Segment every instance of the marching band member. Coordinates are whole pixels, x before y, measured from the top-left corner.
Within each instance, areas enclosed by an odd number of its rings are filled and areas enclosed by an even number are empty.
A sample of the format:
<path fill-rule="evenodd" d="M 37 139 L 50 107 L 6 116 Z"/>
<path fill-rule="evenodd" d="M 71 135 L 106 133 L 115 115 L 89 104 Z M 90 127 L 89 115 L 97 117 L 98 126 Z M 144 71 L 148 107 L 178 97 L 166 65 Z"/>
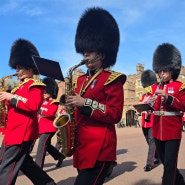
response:
<path fill-rule="evenodd" d="M 7 126 L 5 131 L 4 140 L 5 151 L 3 156 L 2 161 L 0 168 L 0 183 L 4 185 L 14 185 L 16 181 L 19 170 L 21 170 L 34 184 L 39 185 L 53 185 L 55 184 L 54 180 L 47 175 L 33 160 L 33 159 L 30 155 L 30 148 L 33 144 L 34 140 L 38 138 L 38 111 L 42 103 L 44 90 L 45 86 L 42 82 L 36 81 L 32 78 L 34 74 L 39 74 L 34 64 L 32 59 L 32 55 L 38 56 L 39 54 L 36 48 L 32 43 L 27 40 L 22 39 L 18 39 L 12 45 L 10 54 L 9 65 L 11 68 L 16 69 L 16 72 L 21 83 L 9 93 L 7 92 L 0 92 L 0 101 L 7 100 L 9 104 L 8 105 L 8 113 Z"/>
<path fill-rule="evenodd" d="M 150 101 L 155 102 L 153 107 L 154 109 L 153 136 L 155 139 L 156 149 L 164 168 L 163 172 L 162 185 L 185 185 L 184 180 L 177 167 L 179 149 L 182 135 L 182 116 L 181 111 L 184 112 L 185 110 L 185 84 L 177 80 L 181 69 L 181 55 L 177 48 L 173 45 L 168 43 L 163 43 L 157 47 L 154 53 L 153 58 L 153 69 L 159 76 L 162 82 L 162 84 L 159 89 L 157 83 L 152 86 L 153 91 L 157 95 L 150 99 Z"/>
<path fill-rule="evenodd" d="M 62 165 L 63 159 L 66 157 L 60 152 L 51 144 L 51 140 L 55 134 L 57 130 L 58 129 L 53 126 L 53 122 L 56 116 L 56 115 L 58 108 L 59 102 L 56 100 L 58 92 L 58 85 L 54 79 L 47 77 L 43 79 L 43 83 L 47 86 L 46 87 L 44 94 L 44 100 L 41 107 L 39 111 L 39 135 L 40 133 L 39 140 L 35 162 L 42 168 L 43 168 L 46 154 L 46 150 L 55 160 L 59 160 L 56 166 L 59 167 Z"/>
<path fill-rule="evenodd" d="M 153 112 L 146 113 L 148 112 L 146 111 L 145 111 L 141 113 L 142 117 L 142 128 L 143 134 L 145 138 L 148 145 L 148 151 L 146 164 L 144 167 L 144 171 L 151 171 L 154 166 L 154 164 L 158 164 L 159 162 L 158 156 L 157 155 L 155 143 L 154 139 L 152 135 L 153 117 Z M 155 73 L 151 70 L 146 70 L 142 72 L 141 77 L 141 82 L 144 89 L 145 87 L 146 93 L 143 94 L 141 99 L 140 101 L 144 103 L 144 99 L 149 97 L 150 95 L 151 97 L 152 90 L 151 85 L 157 83 L 157 78 Z"/>
<path fill-rule="evenodd" d="M 75 91 L 76 95 L 67 97 L 66 106 L 75 106 L 75 120 L 77 128 L 77 147 L 73 157 L 73 165 L 78 171 L 78 175 L 75 181 L 74 185 L 99 185 L 103 184 L 106 177 L 110 172 L 114 165 L 116 160 L 116 151 L 117 141 L 115 127 L 115 123 L 119 122 L 122 116 L 124 96 L 123 85 L 126 80 L 126 75 L 106 69 L 115 64 L 119 45 L 119 29 L 115 20 L 109 12 L 99 7 L 94 7 L 86 10 L 80 19 L 78 24 L 75 41 L 76 52 L 82 54 L 86 61 L 87 73 L 78 78 Z"/>
<path fill-rule="evenodd" d="M 61 115 L 66 113 L 67 112 L 65 104 L 65 94 L 62 94 L 59 101 L 59 105 L 57 113 L 57 114 L 56 118 L 57 117 Z M 57 141 L 55 146 L 59 151 L 61 148 L 61 147 L 59 143 Z M 61 162 L 64 162 L 59 160 L 57 164 L 55 165 L 58 167 L 62 166 L 61 165 Z"/>
<path fill-rule="evenodd" d="M 4 82 L 5 88 L 4 88 L 6 92 L 11 92 L 11 90 L 17 86 L 19 81 L 17 80 L 15 80 L 9 79 L 8 78 L 4 80 L 6 81 Z M 7 111 L 8 107 L 7 108 L 8 104 L 8 101 L 4 101 L 4 105 L 5 107 L 4 109 L 5 111 L 3 115 L 4 124 L 3 126 L 1 125 L 3 127 L 0 127 L 0 134 L 1 132 L 3 136 L 6 128 L 8 113 Z M 0 163 L 1 165 L 2 158 L 4 154 L 5 149 L 4 145 L 4 141 L 3 139 L 1 144 L 0 151 Z"/>

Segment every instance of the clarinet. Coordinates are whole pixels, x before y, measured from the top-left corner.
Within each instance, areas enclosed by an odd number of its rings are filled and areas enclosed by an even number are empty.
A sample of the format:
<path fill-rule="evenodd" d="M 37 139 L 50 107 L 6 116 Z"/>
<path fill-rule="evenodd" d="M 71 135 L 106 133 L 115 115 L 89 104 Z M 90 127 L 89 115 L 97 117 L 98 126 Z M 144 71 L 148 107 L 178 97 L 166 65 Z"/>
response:
<path fill-rule="evenodd" d="M 159 83 L 153 96 L 154 97 L 154 101 L 149 104 L 152 108 L 153 108 L 156 101 L 157 97 L 158 96 L 156 90 L 157 92 L 158 88 L 159 90 L 163 82 L 163 78 L 161 78 Z M 145 118 L 145 122 L 150 122 L 150 118 L 153 111 L 154 110 L 149 110 L 148 113 L 147 117 Z"/>

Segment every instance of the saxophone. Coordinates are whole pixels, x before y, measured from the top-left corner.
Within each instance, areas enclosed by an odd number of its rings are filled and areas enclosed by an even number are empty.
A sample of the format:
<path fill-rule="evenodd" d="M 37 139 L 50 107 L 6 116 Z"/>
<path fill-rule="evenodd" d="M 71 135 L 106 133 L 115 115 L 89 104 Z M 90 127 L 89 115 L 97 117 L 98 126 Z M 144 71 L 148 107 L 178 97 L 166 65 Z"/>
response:
<path fill-rule="evenodd" d="M 0 102 L 0 128 L 4 128 L 6 126 L 7 116 L 7 109 L 5 104 L 5 100 L 1 101 Z M 13 74 L 13 75 L 6 76 L 1 79 L 0 86 L 0 92 L 2 92 L 6 91 L 5 79 L 10 78 L 14 77 L 12 76 L 17 76 L 17 74 Z"/>
<path fill-rule="evenodd" d="M 57 137 L 57 141 L 58 145 L 62 148 L 62 152 L 66 158 L 72 156 L 76 148 L 76 127 L 74 117 L 74 107 L 70 106 L 66 106 L 66 113 L 62 114 L 55 118 L 53 124 L 55 128 L 58 128 Z M 73 73 L 75 69 L 82 65 L 92 63 L 96 61 L 100 58 L 100 55 L 98 55 L 93 58 L 94 59 L 88 60 L 83 60 L 78 64 L 74 66 L 69 69 L 67 78 L 69 79 L 68 82 L 65 82 L 65 97 L 67 97 L 73 95 L 74 95 L 73 77 Z"/>

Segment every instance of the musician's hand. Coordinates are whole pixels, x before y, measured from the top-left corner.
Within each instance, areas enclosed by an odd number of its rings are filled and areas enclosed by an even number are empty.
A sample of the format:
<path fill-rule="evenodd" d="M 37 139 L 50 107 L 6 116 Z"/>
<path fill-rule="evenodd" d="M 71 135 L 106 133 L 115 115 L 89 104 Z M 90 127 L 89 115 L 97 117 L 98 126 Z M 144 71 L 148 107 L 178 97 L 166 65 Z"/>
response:
<path fill-rule="evenodd" d="M 165 89 L 158 89 L 156 92 L 157 94 L 161 96 L 163 101 L 166 101 L 168 97 L 168 95 L 165 91 Z"/>
<path fill-rule="evenodd" d="M 150 96 L 145 96 L 141 103 L 147 104 L 150 98 Z"/>
<path fill-rule="evenodd" d="M 84 105 L 85 99 L 79 95 L 77 94 L 74 95 L 76 96 L 68 96 L 66 100 L 66 105 L 65 103 L 66 106 L 81 107 Z"/>
<path fill-rule="evenodd" d="M 155 96 L 154 98 L 153 96 L 149 98 L 147 102 L 149 104 L 153 104 L 155 101 Z"/>
<path fill-rule="evenodd" d="M 6 92 L 0 92 L 0 101 L 7 100 L 11 100 L 13 96 L 13 94 Z"/>

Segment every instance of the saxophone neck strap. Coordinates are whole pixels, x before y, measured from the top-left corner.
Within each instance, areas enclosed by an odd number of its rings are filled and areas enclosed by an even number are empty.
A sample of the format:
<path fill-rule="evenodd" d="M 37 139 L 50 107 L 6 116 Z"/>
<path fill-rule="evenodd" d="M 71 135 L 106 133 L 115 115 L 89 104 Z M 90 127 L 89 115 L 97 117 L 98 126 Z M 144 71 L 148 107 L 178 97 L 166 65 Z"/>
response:
<path fill-rule="evenodd" d="M 84 85 L 85 79 L 81 87 L 80 92 L 81 93 L 79 93 L 82 97 L 86 91 L 86 90 L 94 80 L 103 70 L 103 68 L 100 68 L 92 77 L 86 85 L 84 88 Z"/>

